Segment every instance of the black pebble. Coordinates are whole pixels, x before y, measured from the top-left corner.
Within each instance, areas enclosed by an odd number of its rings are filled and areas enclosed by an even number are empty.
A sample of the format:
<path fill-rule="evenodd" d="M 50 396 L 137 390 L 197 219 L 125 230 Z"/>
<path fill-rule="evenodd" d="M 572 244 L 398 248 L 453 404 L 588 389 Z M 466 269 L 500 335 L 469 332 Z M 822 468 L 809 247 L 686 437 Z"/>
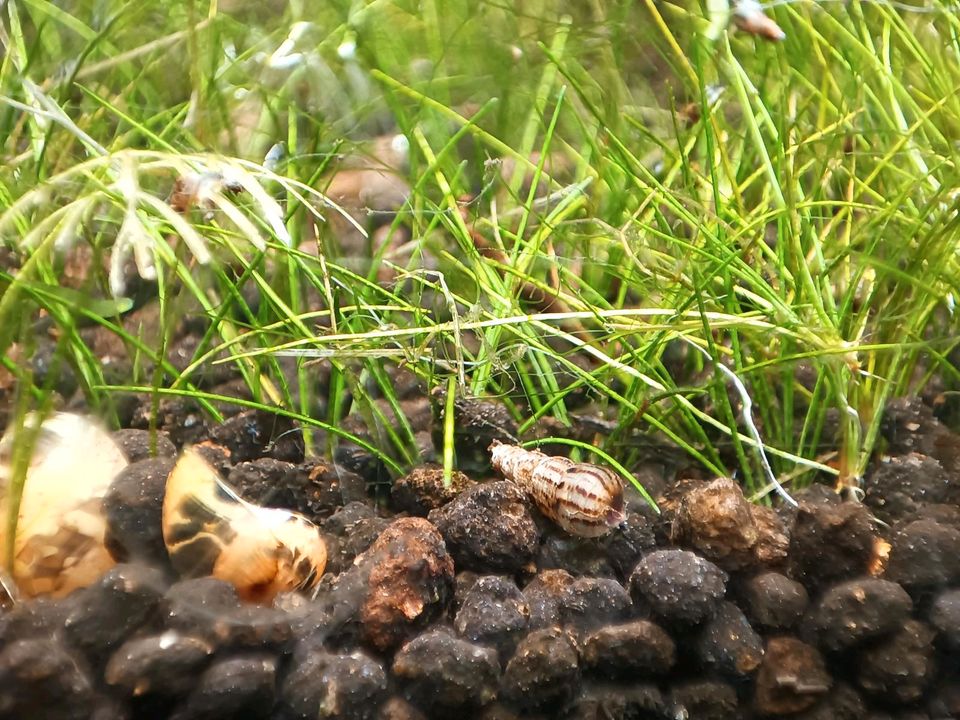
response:
<path fill-rule="evenodd" d="M 884 577 L 901 584 L 914 594 L 944 587 L 960 582 L 960 530 L 931 519 L 923 519 L 910 523 L 894 535 Z"/>
<path fill-rule="evenodd" d="M 122 564 L 114 567 L 92 585 L 78 591 L 73 598 L 72 609 L 64 623 L 64 631 L 71 644 L 80 649 L 92 660 L 97 663 L 101 662 L 129 635 L 153 618 L 168 583 L 162 572 L 146 566 Z"/>
<path fill-rule="evenodd" d="M 530 612 L 524 596 L 512 580 L 502 576 L 485 576 L 477 579 L 465 596 L 455 618 L 454 625 L 458 633 L 468 640 L 495 648 L 504 660 L 510 657 L 519 641 L 527 630 Z"/>
<path fill-rule="evenodd" d="M 269 716 L 275 700 L 276 669 L 277 661 L 273 656 L 259 653 L 224 658 L 214 661 L 199 678 L 196 686 L 182 706 L 171 716 L 171 720 L 266 720 Z"/>
<path fill-rule="evenodd" d="M 538 549 L 540 533 L 529 511 L 523 491 L 512 482 L 503 481 L 478 485 L 467 489 L 451 502 L 429 513 L 429 519 L 440 531 L 458 570 L 472 570 L 476 572 L 499 572 L 515 574 L 531 569 Z"/>
<path fill-rule="evenodd" d="M 939 632 L 946 645 L 955 651 L 960 652 L 960 589 L 953 589 L 942 592 L 934 598 L 930 611 L 929 618 L 931 623 Z"/>
<path fill-rule="evenodd" d="M 386 697 L 387 677 L 382 665 L 361 651 L 345 654 L 335 654 L 319 650 L 308 650 L 294 654 L 291 669 L 282 683 L 278 711 L 274 716 L 279 720 L 313 720 L 317 718 L 329 718 L 337 720 L 367 720 L 374 717 L 378 706 Z"/>
<path fill-rule="evenodd" d="M 632 609 L 632 602 L 629 594 L 619 582 L 613 579 L 589 577 L 580 577 L 571 583 L 561 602 L 561 616 L 566 623 L 579 630 L 590 630 L 600 626 L 618 622 L 628 617 Z"/>
<path fill-rule="evenodd" d="M 546 712 L 562 707 L 574 697 L 579 689 L 580 675 L 577 649 L 569 637 L 559 628 L 532 631 L 519 645 L 506 667 L 501 684 L 501 699 L 520 709 Z"/>
<path fill-rule="evenodd" d="M 26 720 L 36 718 L 47 720 L 86 720 L 91 716 L 94 700 L 92 684 L 83 662 L 56 641 L 47 639 L 29 639 L 6 644 L 0 652 L 0 717 L 4 720 Z"/>
<path fill-rule="evenodd" d="M 107 684 L 133 696 L 158 695 L 171 697 L 187 694 L 195 684 L 197 675 L 209 661 L 214 648 L 205 641 L 170 630 L 163 633 L 130 640 L 115 651 L 107 663 L 104 675 Z"/>
<path fill-rule="evenodd" d="M 676 646 L 670 636 L 659 626 L 647 620 L 639 620 L 631 622 L 606 626 L 594 631 L 582 641 L 581 656 L 585 671 L 591 672 L 601 679 L 620 678 L 630 680 L 640 676 L 655 675 L 665 675 L 674 665 L 676 658 Z"/>
<path fill-rule="evenodd" d="M 655 551 L 646 555 L 635 568 L 630 578 L 630 591 L 635 605 L 649 608 L 666 622 L 684 625 L 695 625 L 709 618 L 716 610 L 725 593 L 727 574 L 711 562 L 688 551 L 670 549 Z"/>
<path fill-rule="evenodd" d="M 395 657 L 392 668 L 393 675 L 401 681 L 404 691 L 414 703 L 434 717 L 460 710 L 473 711 L 490 703 L 497 695 L 500 667 L 496 651 L 455 637 L 444 630 L 433 630 L 420 635 L 402 647 Z"/>
<path fill-rule="evenodd" d="M 177 451 L 175 446 L 166 432 L 158 430 L 153 432 L 141 429 L 122 429 L 111 433 L 111 437 L 119 447 L 130 463 L 134 463 L 154 457 L 163 458 L 174 458 Z"/>
<path fill-rule="evenodd" d="M 816 640 L 820 647 L 828 651 L 837 651 L 847 649 L 867 640 L 884 636 L 902 626 L 909 616 L 912 606 L 911 598 L 900 585 L 886 580 L 865 578 L 844 583 L 828 589 L 810 611 L 804 629 Z"/>
<path fill-rule="evenodd" d="M 933 642 L 935 632 L 927 625 L 915 620 L 909 620 L 890 637 L 863 650 L 859 656 L 858 679 L 860 686 L 870 694 L 888 702 L 907 703 L 918 701 L 936 673 Z"/>
<path fill-rule="evenodd" d="M 107 522 L 105 542 L 107 549 L 118 562 L 136 561 L 169 570 L 170 564 L 162 533 L 162 510 L 167 478 L 175 463 L 174 459 L 165 457 L 144 459 L 127 466 L 114 478 L 103 501 L 103 506 Z"/>
<path fill-rule="evenodd" d="M 753 629 L 742 611 L 732 603 L 723 601 L 713 617 L 708 620 L 701 630 L 696 642 L 696 650 L 697 656 L 702 665 L 724 675 L 739 678 L 749 675 L 759 666 L 764 654 L 763 640 Z"/>
<path fill-rule="evenodd" d="M 744 583 L 739 593 L 747 616 L 755 627 L 769 631 L 778 631 L 793 628 L 800 622 L 809 605 L 809 597 L 805 588 L 799 583 L 779 573 L 769 572 L 755 576 Z"/>

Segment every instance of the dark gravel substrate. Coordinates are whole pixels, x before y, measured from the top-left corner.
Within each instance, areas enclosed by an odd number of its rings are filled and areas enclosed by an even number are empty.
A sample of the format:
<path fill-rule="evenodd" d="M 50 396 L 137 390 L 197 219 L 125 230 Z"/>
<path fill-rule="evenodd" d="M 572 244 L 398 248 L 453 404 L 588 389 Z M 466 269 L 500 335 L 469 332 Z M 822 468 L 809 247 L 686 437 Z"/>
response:
<path fill-rule="evenodd" d="M 116 439 L 134 462 L 116 478 L 106 501 L 110 551 L 121 563 L 95 584 L 60 600 L 27 600 L 0 615 L 0 719 L 188 720 L 469 718 L 698 719 L 786 717 L 799 720 L 859 718 L 942 719 L 960 716 L 960 477 L 911 436 L 899 455 L 880 461 L 866 483 L 866 504 L 844 501 L 820 488 L 800 493 L 798 509 L 752 507 L 732 480 L 685 481 L 665 487 L 660 517 L 631 494 L 627 521 L 604 539 L 574 539 L 547 523 L 513 483 L 460 475 L 445 489 L 439 468 L 419 467 L 376 502 L 370 462 L 352 453 L 354 473 L 338 465 L 308 460 L 286 425 L 254 412 L 237 413 L 224 426 L 210 427 L 188 407 L 171 404 L 162 409 L 159 442 L 142 430 L 121 430 Z M 298 510 L 318 523 L 329 546 L 328 571 L 313 596 L 282 594 L 268 607 L 243 604 L 232 586 L 213 578 L 177 579 L 167 559 L 159 526 L 164 480 L 179 444 L 204 442 L 204 454 L 250 502 Z"/>

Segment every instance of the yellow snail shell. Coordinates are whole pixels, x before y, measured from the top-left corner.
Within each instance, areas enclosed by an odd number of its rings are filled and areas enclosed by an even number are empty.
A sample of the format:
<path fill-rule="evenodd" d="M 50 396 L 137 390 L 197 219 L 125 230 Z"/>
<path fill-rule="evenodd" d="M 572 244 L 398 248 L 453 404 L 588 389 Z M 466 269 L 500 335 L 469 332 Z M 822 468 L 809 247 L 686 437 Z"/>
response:
<path fill-rule="evenodd" d="M 524 488 L 542 514 L 571 534 L 583 537 L 598 537 L 606 534 L 625 520 L 623 486 L 618 476 L 603 467 L 585 463 L 576 463 L 566 457 L 548 456 L 543 453 L 496 442 L 490 448 L 493 467 L 505 477 Z"/>
<path fill-rule="evenodd" d="M 325 568 L 327 557 L 325 544 L 316 526 L 301 515 L 286 510 L 259 507 L 245 501 L 223 482 L 214 468 L 194 449 L 187 449 L 181 456 L 168 477 L 163 506 L 162 523 L 163 537 L 173 566 L 184 577 L 214 576 L 233 584 L 243 599 L 267 603 L 281 591 L 310 589 L 317 583 Z"/>

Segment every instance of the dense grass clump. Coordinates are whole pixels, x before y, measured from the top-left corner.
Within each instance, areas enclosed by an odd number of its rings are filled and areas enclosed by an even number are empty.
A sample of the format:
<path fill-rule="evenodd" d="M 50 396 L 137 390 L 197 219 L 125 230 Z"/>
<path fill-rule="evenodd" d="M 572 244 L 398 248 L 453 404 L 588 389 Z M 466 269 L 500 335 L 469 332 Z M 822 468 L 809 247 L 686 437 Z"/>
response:
<path fill-rule="evenodd" d="M 561 429 L 579 412 L 615 421 L 600 448 L 628 469 L 665 438 L 711 472 L 736 475 L 757 492 L 768 484 L 761 444 L 776 476 L 802 483 L 821 471 L 855 483 L 875 450 L 884 405 L 893 396 L 955 385 L 958 159 L 960 19 L 948 4 L 785 2 L 765 9 L 787 34 L 781 43 L 733 30 L 725 0 L 678 4 L 636 0 L 500 3 L 477 1 L 120 2 L 12 0 L 4 5 L 4 56 L 0 74 L 0 238 L 8 249 L 0 281 L 0 348 L 18 412 L 48 404 L 55 374 L 37 375 L 30 361 L 39 321 L 55 341 L 54 364 L 71 368 L 91 405 L 108 409 L 119 390 L 194 396 L 215 416 L 219 397 L 199 380 L 212 361 L 235 363 L 247 383 L 248 400 L 326 430 L 330 451 L 355 414 L 375 433 L 365 440 L 396 473 L 419 459 L 413 431 L 402 419 L 393 368 L 403 366 L 431 387 L 504 400 L 523 434 L 545 418 Z M 92 324 L 108 328 L 136 360 L 134 377 L 113 378 L 80 332 Z M 192 315 L 210 321 L 191 359 L 174 365 L 166 353 L 178 323 Z M 132 309 L 160 298 L 159 325 L 150 329 L 123 321 Z"/>

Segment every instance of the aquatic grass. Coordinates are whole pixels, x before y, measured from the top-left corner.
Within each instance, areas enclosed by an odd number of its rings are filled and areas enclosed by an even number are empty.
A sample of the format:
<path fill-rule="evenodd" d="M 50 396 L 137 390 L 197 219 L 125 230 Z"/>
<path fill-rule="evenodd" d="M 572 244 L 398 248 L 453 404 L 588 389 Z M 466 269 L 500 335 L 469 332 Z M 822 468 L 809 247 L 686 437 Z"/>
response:
<path fill-rule="evenodd" d="M 74 370 L 91 404 L 133 388 L 160 399 L 189 396 L 212 412 L 224 398 L 199 386 L 209 363 L 233 363 L 250 393 L 244 404 L 301 420 L 312 452 L 333 453 L 342 440 L 367 448 L 394 473 L 423 460 L 395 383 L 399 366 L 425 385 L 502 401 L 524 432 L 573 426 L 579 415 L 604 417 L 616 428 L 594 443 L 628 470 L 644 462 L 649 442 L 674 445 L 713 474 L 735 475 L 755 494 L 770 487 L 757 437 L 776 476 L 794 486 L 833 474 L 840 485 L 858 484 L 878 446 L 885 403 L 933 384 L 955 387 L 958 213 L 956 132 L 960 115 L 957 20 L 947 4 L 933 0 L 921 14 L 882 2 L 777 3 L 766 9 L 788 34 L 778 45 L 729 29 L 729 5 L 721 0 L 696 5 L 608 0 L 515 8 L 484 2 L 425 3 L 419 13 L 400 0 L 362 4 L 299 2 L 273 14 L 252 3 L 131 6 L 81 0 L 69 15 L 48 2 L 7 2 L 0 82 L 0 125 L 6 162 L 0 174 L 0 238 L 25 259 L 19 273 L 0 276 L 0 349 L 5 367 L 18 367 L 14 350 L 42 312 L 58 330 L 61 360 Z M 323 194 L 325 179 L 343 156 L 385 132 L 402 132 L 409 144 L 410 197 L 387 223 L 387 238 L 404 240 L 409 259 L 392 260 L 389 243 L 361 270 L 328 250 L 335 206 Z M 119 336 L 150 376 L 112 387 L 75 328 L 90 321 Z M 154 344 L 124 326 L 131 310 L 118 299 L 137 287 L 156 287 L 163 315 Z M 58 288 L 64 252 L 80 246 L 107 260 L 74 295 Z M 193 356 L 175 368 L 164 357 L 177 324 L 195 314 L 208 323 Z M 202 181 L 201 207 L 179 214 L 167 202 L 176 177 Z M 441 459 L 448 474 L 456 464 L 449 413 Z M 29 410 L 45 393 L 23 381 L 20 402 Z M 356 415 L 369 430 L 364 438 L 341 430 Z M 326 444 L 314 444 L 310 428 L 322 429 Z M 321 387 L 317 364 L 329 366 Z"/>

